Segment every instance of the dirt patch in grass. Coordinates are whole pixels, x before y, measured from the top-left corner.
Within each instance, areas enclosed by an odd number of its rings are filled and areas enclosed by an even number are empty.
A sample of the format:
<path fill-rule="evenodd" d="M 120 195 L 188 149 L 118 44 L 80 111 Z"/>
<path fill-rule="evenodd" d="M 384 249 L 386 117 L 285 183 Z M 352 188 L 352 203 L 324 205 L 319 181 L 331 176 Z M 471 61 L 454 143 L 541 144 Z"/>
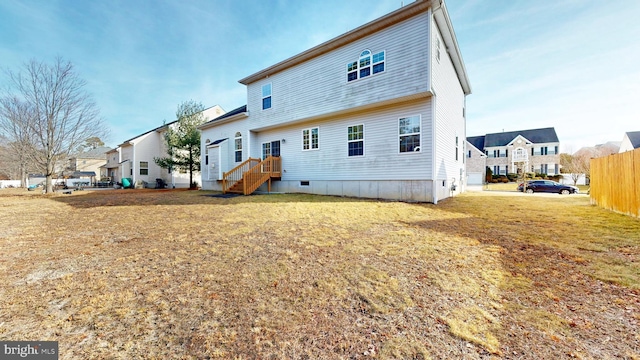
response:
<path fill-rule="evenodd" d="M 590 206 L 586 197 L 506 197 L 471 194 L 444 201 L 437 206 L 302 195 L 282 195 L 216 198 L 203 191 L 127 191 L 77 192 L 71 195 L 34 195 L 16 191 L 0 191 L 0 338 L 8 340 L 59 340 L 61 359 L 144 358 L 343 359 L 546 358 L 633 358 L 639 356 L 640 284 L 639 262 L 640 221 Z"/>

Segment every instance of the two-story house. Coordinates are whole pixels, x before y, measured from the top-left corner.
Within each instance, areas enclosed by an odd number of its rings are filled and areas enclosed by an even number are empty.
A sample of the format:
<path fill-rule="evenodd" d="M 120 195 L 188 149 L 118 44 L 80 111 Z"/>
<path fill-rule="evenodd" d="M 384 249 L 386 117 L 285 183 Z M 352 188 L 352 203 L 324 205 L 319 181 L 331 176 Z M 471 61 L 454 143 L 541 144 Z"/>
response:
<path fill-rule="evenodd" d="M 105 153 L 106 163 L 100 167 L 100 174 L 101 178 L 109 178 L 111 182 L 116 182 L 120 181 L 122 177 L 120 173 L 120 166 L 119 162 L 120 158 L 119 152 L 119 148 L 115 148 Z"/>
<path fill-rule="evenodd" d="M 164 136 L 168 127 L 173 126 L 178 120 L 171 122 L 158 127 L 125 141 L 117 147 L 119 158 L 117 170 L 112 170 L 112 173 L 117 174 L 121 177 L 113 181 L 121 181 L 122 178 L 130 178 L 133 184 L 144 182 L 150 186 L 155 186 L 157 179 L 161 179 L 170 186 L 176 188 L 180 188 L 189 187 L 189 174 L 161 168 L 155 163 L 154 158 L 158 158 L 167 156 L 167 150 Z M 202 113 L 205 119 L 208 120 L 218 117 L 226 112 L 219 106 L 215 106 L 205 109 Z M 195 177 L 196 181 L 200 180 L 198 173 Z"/>
<path fill-rule="evenodd" d="M 528 172 L 550 175 L 560 174 L 559 140 L 553 127 L 547 128 L 496 133 L 480 136 L 468 137 L 466 142 L 467 150 L 467 164 L 468 184 L 482 184 L 487 167 L 496 175 L 505 175 L 511 173 L 517 173 L 519 169 Z"/>
<path fill-rule="evenodd" d="M 441 199 L 462 191 L 464 182 L 465 96 L 471 92 L 465 68 L 447 10 L 442 0 L 420 0 L 240 80 L 247 88 L 247 105 L 230 112 L 201 126 L 203 188 L 250 193 L 261 182 L 269 182 L 260 189 L 290 193 L 295 192 L 437 203 Z"/>
<path fill-rule="evenodd" d="M 104 165 L 105 155 L 108 151 L 112 151 L 112 148 L 101 146 L 95 148 L 82 151 L 75 153 L 69 158 L 69 162 L 63 174 L 68 177 L 83 178 L 87 181 L 93 183 L 99 180 L 101 166 Z"/>

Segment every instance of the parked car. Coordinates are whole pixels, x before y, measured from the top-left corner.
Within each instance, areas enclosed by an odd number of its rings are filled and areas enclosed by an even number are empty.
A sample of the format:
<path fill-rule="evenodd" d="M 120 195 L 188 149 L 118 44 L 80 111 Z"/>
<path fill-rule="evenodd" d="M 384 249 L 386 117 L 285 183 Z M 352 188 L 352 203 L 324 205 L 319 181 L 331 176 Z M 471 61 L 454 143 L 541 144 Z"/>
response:
<path fill-rule="evenodd" d="M 579 189 L 577 187 L 568 185 L 561 184 L 557 182 L 549 180 L 535 180 L 527 182 L 526 191 L 527 193 L 542 192 L 553 193 L 566 194 L 570 194 L 579 193 Z M 521 183 L 516 190 L 523 191 L 525 185 Z"/>

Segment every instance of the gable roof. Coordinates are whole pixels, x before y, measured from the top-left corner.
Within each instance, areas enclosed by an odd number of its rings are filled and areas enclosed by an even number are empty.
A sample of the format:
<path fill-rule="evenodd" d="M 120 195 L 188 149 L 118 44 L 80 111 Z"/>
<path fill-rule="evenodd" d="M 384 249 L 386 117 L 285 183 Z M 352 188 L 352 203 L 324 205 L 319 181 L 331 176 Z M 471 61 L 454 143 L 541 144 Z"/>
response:
<path fill-rule="evenodd" d="M 626 132 L 626 134 L 630 141 L 634 149 L 640 148 L 640 131 L 636 131 L 634 132 Z"/>
<path fill-rule="evenodd" d="M 176 119 L 176 120 L 166 123 L 153 129 L 140 134 L 129 139 L 118 145 L 120 147 L 128 145 L 131 145 L 130 142 L 135 139 L 156 131 L 158 132 L 179 121 L 179 119 Z M 208 110 L 218 107 L 222 109 L 219 105 L 215 105 L 204 109 L 201 113 L 203 114 Z"/>
<path fill-rule="evenodd" d="M 242 105 L 244 106 L 239 107 L 228 112 L 218 117 L 204 123 L 198 126 L 198 129 L 205 129 L 212 126 L 215 126 L 217 122 L 227 119 L 240 114 L 246 115 L 247 111 L 247 105 Z"/>
<path fill-rule="evenodd" d="M 314 47 L 251 75 L 238 81 L 242 84 L 247 85 L 327 53 L 364 37 L 380 31 L 419 14 L 427 11 L 431 8 L 434 13 L 434 18 L 441 30 L 446 47 L 450 54 L 456 72 L 465 94 L 470 94 L 471 90 L 466 71 L 451 22 L 443 0 L 416 0 L 412 3 L 404 6 L 397 10 Z"/>
<path fill-rule="evenodd" d="M 106 153 L 111 151 L 112 149 L 109 147 L 102 146 L 96 148 L 85 151 L 79 152 L 72 155 L 71 158 L 92 159 L 105 159 L 106 157 Z"/>
<path fill-rule="evenodd" d="M 473 137 L 467 137 L 467 141 L 477 149 L 482 152 L 484 149 L 485 136 L 475 136 Z"/>
<path fill-rule="evenodd" d="M 559 142 L 557 135 L 554 128 L 550 127 L 551 128 L 546 128 L 516 131 L 487 134 L 484 141 L 484 148 L 488 147 L 505 146 L 518 136 L 522 136 L 533 143 L 550 143 Z"/>

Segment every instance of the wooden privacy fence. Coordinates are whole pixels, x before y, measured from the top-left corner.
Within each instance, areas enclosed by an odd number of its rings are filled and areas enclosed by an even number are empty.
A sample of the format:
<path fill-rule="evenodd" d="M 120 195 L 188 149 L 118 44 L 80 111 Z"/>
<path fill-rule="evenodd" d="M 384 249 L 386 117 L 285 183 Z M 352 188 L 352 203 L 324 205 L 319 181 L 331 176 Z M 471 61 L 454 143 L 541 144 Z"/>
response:
<path fill-rule="evenodd" d="M 600 206 L 604 208 L 636 217 L 640 217 L 640 149 L 604 157 L 591 159 L 590 170 L 590 178 L 591 182 L 590 189 L 591 203 Z"/>

